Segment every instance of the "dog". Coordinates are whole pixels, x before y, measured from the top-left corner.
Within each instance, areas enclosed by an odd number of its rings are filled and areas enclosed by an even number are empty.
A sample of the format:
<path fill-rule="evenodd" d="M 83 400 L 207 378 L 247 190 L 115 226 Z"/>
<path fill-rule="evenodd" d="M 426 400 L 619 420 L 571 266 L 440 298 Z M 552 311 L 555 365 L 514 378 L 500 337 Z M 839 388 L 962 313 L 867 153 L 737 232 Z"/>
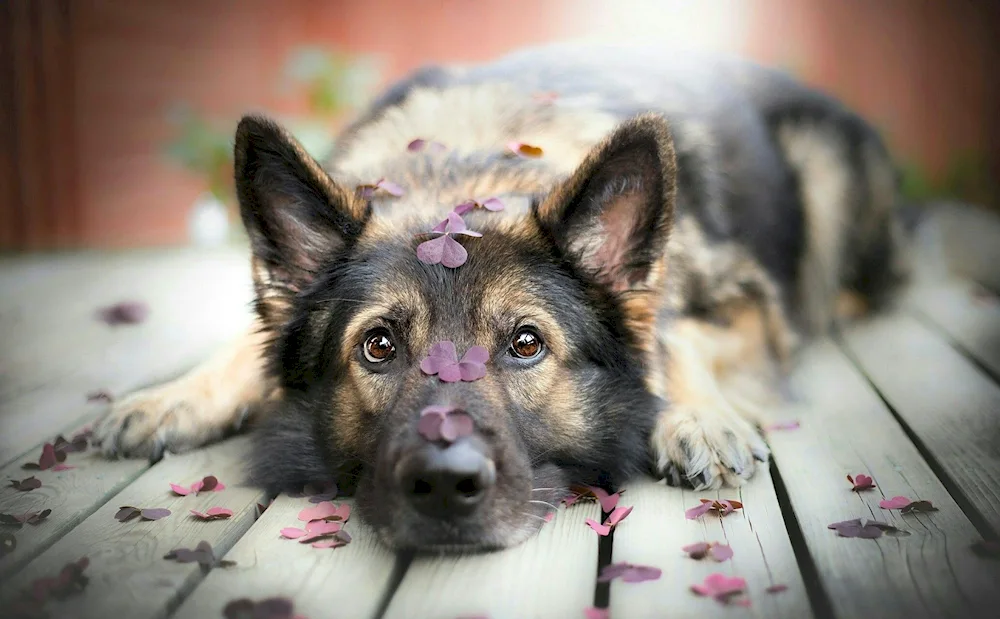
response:
<path fill-rule="evenodd" d="M 339 136 L 325 164 L 315 161 L 289 133 L 263 116 L 244 116 L 235 134 L 235 185 L 252 252 L 256 321 L 246 336 L 176 381 L 132 394 L 111 406 L 94 431 L 108 456 L 152 457 L 199 447 L 254 421 L 253 480 L 273 492 L 333 481 L 354 497 L 361 516 L 391 548 L 448 552 L 505 548 L 526 540 L 573 485 L 615 488 L 643 472 L 700 490 L 743 485 L 770 456 L 759 429 L 782 399 L 783 382 L 801 342 L 885 303 L 908 273 L 897 216 L 897 179 L 890 156 L 875 130 L 841 103 L 779 72 L 741 60 L 650 49 L 561 45 L 521 51 L 484 65 L 423 68 L 389 88 Z"/>

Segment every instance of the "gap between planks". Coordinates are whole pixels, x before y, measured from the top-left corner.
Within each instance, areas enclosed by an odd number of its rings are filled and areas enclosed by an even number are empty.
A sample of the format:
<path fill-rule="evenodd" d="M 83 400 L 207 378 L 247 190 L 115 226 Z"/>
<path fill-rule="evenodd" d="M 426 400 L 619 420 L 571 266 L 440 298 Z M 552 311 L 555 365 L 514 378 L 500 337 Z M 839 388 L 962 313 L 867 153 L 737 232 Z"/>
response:
<path fill-rule="evenodd" d="M 1000 564 L 976 557 L 969 547 L 979 533 L 859 371 L 831 341 L 823 339 L 804 350 L 791 384 L 801 400 L 786 407 L 781 416 L 799 418 L 801 426 L 798 430 L 769 432 L 768 440 L 790 502 L 812 560 L 836 617 L 847 619 L 866 616 L 897 618 L 960 616 L 993 608 L 1000 600 L 1000 592 L 994 584 L 1000 580 Z M 840 538 L 827 524 L 856 518 L 880 520 L 910 532 L 908 537 L 883 537 L 877 540 Z M 929 500 L 941 511 L 932 513 L 902 516 L 900 512 L 881 509 L 878 501 L 898 495 Z M 877 489 L 855 493 L 844 477 L 860 473 L 874 477 Z"/>
<path fill-rule="evenodd" d="M 62 602 L 52 602 L 47 607 L 53 615 L 81 618 L 127 617 L 131 619 L 166 617 L 204 576 L 198 564 L 183 564 L 163 559 L 163 555 L 176 547 L 194 548 L 200 540 L 209 541 L 218 556 L 223 555 L 252 524 L 256 516 L 256 505 L 264 496 L 261 491 L 242 484 L 249 445 L 247 437 L 239 437 L 207 448 L 165 458 L 142 475 L 11 578 L 5 580 L 0 596 L 4 604 L 10 604 L 35 578 L 55 576 L 66 563 L 88 556 L 90 564 L 85 573 L 91 581 L 83 592 Z M 172 513 L 162 520 L 118 522 L 113 515 L 124 505 L 169 508 Z M 168 483 L 188 485 L 209 474 L 214 474 L 227 486 L 224 490 L 180 497 L 172 494 Z M 192 509 L 203 511 L 216 506 L 226 507 L 235 513 L 231 519 L 206 522 L 198 521 L 188 513 Z"/>

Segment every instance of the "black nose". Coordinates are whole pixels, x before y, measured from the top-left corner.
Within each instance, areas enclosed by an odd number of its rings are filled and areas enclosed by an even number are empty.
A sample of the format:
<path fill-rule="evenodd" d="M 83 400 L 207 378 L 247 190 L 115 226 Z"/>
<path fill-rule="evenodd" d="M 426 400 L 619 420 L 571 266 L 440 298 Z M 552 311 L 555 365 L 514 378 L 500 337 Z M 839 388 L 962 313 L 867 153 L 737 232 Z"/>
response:
<path fill-rule="evenodd" d="M 489 489 L 495 483 L 495 465 L 472 440 L 463 440 L 447 446 L 430 443 L 425 444 L 400 462 L 396 469 L 396 477 L 400 490 L 408 502 L 421 513 L 436 518 L 468 516 L 481 504 Z"/>

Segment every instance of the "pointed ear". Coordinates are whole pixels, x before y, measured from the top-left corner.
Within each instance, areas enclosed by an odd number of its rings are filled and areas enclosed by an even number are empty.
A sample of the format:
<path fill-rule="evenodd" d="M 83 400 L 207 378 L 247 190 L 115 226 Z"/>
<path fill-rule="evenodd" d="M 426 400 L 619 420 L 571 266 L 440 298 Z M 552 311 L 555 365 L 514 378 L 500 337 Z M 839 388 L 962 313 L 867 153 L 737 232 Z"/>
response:
<path fill-rule="evenodd" d="M 336 183 L 290 134 L 273 122 L 263 117 L 247 116 L 238 125 L 235 140 L 235 178 L 242 219 L 249 236 L 253 257 L 253 274 L 260 312 L 266 323 L 281 319 L 280 312 L 296 294 L 310 283 L 318 270 L 328 261 L 347 248 L 362 231 L 368 212 L 367 203 Z"/>
<path fill-rule="evenodd" d="M 536 215 L 542 227 L 565 254 L 615 292 L 650 288 L 658 285 L 663 275 L 662 261 L 674 216 L 676 163 L 672 139 L 666 120 L 657 115 L 641 115 L 620 125 L 600 144 L 594 148 L 577 170 L 538 207 Z"/>

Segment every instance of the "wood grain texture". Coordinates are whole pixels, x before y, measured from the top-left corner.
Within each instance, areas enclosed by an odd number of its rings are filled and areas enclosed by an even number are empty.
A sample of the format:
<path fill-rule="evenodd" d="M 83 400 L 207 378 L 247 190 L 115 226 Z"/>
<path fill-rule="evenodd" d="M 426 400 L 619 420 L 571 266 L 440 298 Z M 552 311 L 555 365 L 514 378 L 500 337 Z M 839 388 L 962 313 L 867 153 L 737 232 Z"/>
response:
<path fill-rule="evenodd" d="M 582 611 L 593 604 L 598 562 L 599 538 L 585 523 L 586 518 L 600 519 L 600 507 L 595 503 L 583 503 L 563 509 L 532 538 L 520 545 L 497 553 L 414 559 L 390 602 L 384 619 L 447 619 L 485 615 L 493 619 L 578 619 L 584 616 Z"/>
<path fill-rule="evenodd" d="M 845 619 L 857 617 L 904 618 L 961 616 L 985 610 L 1000 601 L 1000 593 L 994 584 L 1000 579 L 1000 564 L 978 558 L 969 549 L 970 543 L 979 538 L 978 532 L 866 381 L 834 343 L 824 340 L 805 351 L 793 379 L 793 388 L 802 400 L 788 407 L 783 416 L 800 419 L 800 429 L 769 432 L 768 437 L 780 475 L 810 555 L 834 615 Z M 827 525 L 857 517 L 883 521 L 912 533 L 907 537 L 885 537 L 875 540 L 841 538 Z M 941 511 L 907 516 L 878 507 L 880 500 L 898 495 L 931 501 Z M 878 489 L 855 493 L 844 476 L 860 473 L 873 476 Z M 949 390 L 952 401 L 961 392 Z"/>
<path fill-rule="evenodd" d="M 950 280 L 933 286 L 921 286 L 910 291 L 907 300 L 909 306 L 923 322 L 944 335 L 991 372 L 994 378 L 1000 377 L 1000 297 L 974 283 L 961 280 Z"/>
<path fill-rule="evenodd" d="M 861 368 L 904 422 L 919 439 L 957 488 L 978 511 L 996 535 L 1000 534 L 1000 387 L 953 348 L 941 336 L 906 314 L 880 317 L 851 331 L 846 336 L 847 347 L 856 358 Z"/>
<path fill-rule="evenodd" d="M 919 229 L 917 248 L 922 254 L 920 258 L 926 263 L 918 265 L 922 270 L 939 266 L 934 261 L 943 260 L 946 271 L 952 275 L 985 284 L 996 290 L 1000 290 L 1000 271 L 997 267 L 1000 262 L 1000 218 L 996 214 L 979 207 L 956 203 L 934 204 L 929 212 L 931 216 Z"/>
<path fill-rule="evenodd" d="M 5 482 L 10 479 L 21 480 L 33 475 L 43 483 L 42 487 L 28 492 L 17 491 L 9 486 L 0 489 L 0 513 L 21 514 L 51 509 L 51 514 L 40 524 L 10 531 L 18 539 L 16 552 L 0 558 L 0 581 L 15 572 L 90 515 L 149 467 L 148 461 L 132 459 L 111 461 L 103 457 L 94 448 L 84 452 L 69 454 L 65 463 L 75 468 L 63 471 L 31 471 L 22 469 L 22 465 L 28 462 L 37 462 L 41 450 L 37 449 L 0 470 L 0 478 Z M 71 432 L 64 435 L 68 438 Z"/>
<path fill-rule="evenodd" d="M 224 554 L 251 525 L 256 517 L 256 505 L 263 497 L 263 492 L 242 484 L 248 442 L 245 436 L 204 449 L 166 458 L 117 495 L 4 584 L 0 596 L 7 603 L 36 578 L 55 575 L 68 562 L 87 556 L 91 561 L 87 573 L 91 581 L 84 592 L 61 603 L 49 603 L 53 615 L 86 618 L 127 617 L 134 619 L 166 616 L 204 575 L 197 564 L 183 564 L 163 559 L 163 555 L 176 548 L 193 548 L 202 540 L 208 541 L 220 556 Z M 169 482 L 188 485 L 209 474 L 214 474 L 227 486 L 224 490 L 180 497 L 171 492 Z M 113 516 L 124 505 L 170 509 L 172 514 L 160 520 L 119 522 Z M 235 515 L 227 520 L 203 522 L 191 517 L 189 510 L 203 511 L 216 506 L 230 508 Z"/>
<path fill-rule="evenodd" d="M 740 489 L 726 489 L 716 492 L 696 492 L 668 487 L 664 483 L 645 480 L 629 484 L 618 505 L 633 505 L 635 509 L 614 531 L 612 563 L 624 562 L 659 567 L 664 575 L 657 581 L 634 583 L 612 581 L 610 602 L 611 616 L 617 619 L 650 619 L 662 617 L 723 617 L 741 611 L 692 594 L 689 587 L 715 572 L 746 578 L 750 607 L 741 616 L 804 618 L 812 617 L 807 594 L 781 514 L 768 470 L 758 471 L 748 485 Z M 722 518 L 712 512 L 697 520 L 686 520 L 684 510 L 698 505 L 700 499 L 735 499 L 744 503 L 744 509 Z M 730 546 L 735 554 L 731 560 L 720 563 L 708 558 L 698 561 L 690 558 L 680 548 L 696 542 L 719 542 Z M 789 590 L 778 594 L 767 594 L 764 589 L 773 584 L 786 584 Z"/>
<path fill-rule="evenodd" d="M 284 527 L 301 527 L 305 524 L 296 517 L 303 508 L 313 506 L 304 498 L 293 498 L 283 495 L 276 498 L 254 525 L 225 557 L 237 561 L 237 566 L 211 572 L 174 615 L 174 619 L 198 619 L 222 616 L 222 610 L 229 601 L 245 597 L 258 600 L 274 597 L 288 597 L 295 603 L 295 612 L 311 618 L 334 617 L 363 619 L 374 618 L 390 584 L 396 557 L 377 541 L 373 532 L 354 515 L 345 528 L 352 536 L 352 542 L 343 548 L 320 549 L 280 537 L 279 532 Z"/>
<path fill-rule="evenodd" d="M 179 375 L 251 324 L 249 258 L 245 249 L 165 250 L 115 253 L 93 253 L 0 260 L 0 463 L 4 465 L 67 426 L 95 413 L 95 406 L 86 402 L 87 393 L 106 388 L 116 395 Z M 149 318 L 141 324 L 111 327 L 94 318 L 97 309 L 125 300 L 145 301 L 150 307 Z"/>

